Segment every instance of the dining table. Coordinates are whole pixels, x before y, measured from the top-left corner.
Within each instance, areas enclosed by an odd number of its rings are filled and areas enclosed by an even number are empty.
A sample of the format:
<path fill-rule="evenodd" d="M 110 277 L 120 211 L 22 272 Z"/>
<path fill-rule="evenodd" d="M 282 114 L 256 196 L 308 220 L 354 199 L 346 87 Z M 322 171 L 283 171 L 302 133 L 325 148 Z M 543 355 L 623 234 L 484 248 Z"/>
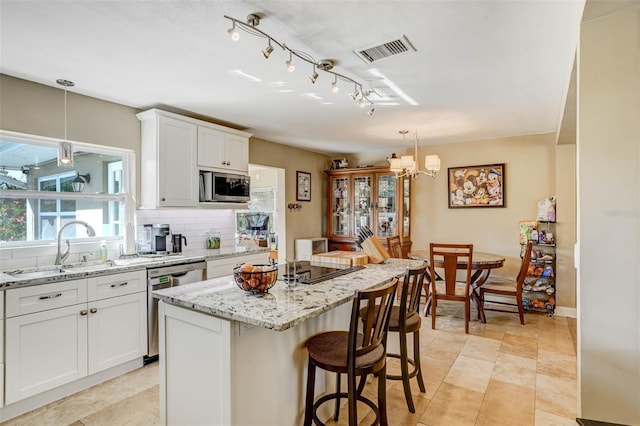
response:
<path fill-rule="evenodd" d="M 471 286 L 472 288 L 471 299 L 478 312 L 478 318 L 484 323 L 486 323 L 486 318 L 482 306 L 478 290 L 487 280 L 492 270 L 503 267 L 505 261 L 505 257 L 501 255 L 491 253 L 474 251 L 472 257 L 472 264 L 471 269 L 474 271 L 471 277 Z M 430 255 L 429 250 L 423 249 L 419 249 L 408 252 L 408 257 L 412 259 L 424 261 L 429 268 L 430 266 Z M 460 257 L 458 264 L 458 269 L 464 269 L 467 267 L 467 259 Z M 425 316 L 429 315 L 430 297 L 425 305 Z M 440 263 L 437 258 L 434 262 L 436 268 L 444 266 Z"/>

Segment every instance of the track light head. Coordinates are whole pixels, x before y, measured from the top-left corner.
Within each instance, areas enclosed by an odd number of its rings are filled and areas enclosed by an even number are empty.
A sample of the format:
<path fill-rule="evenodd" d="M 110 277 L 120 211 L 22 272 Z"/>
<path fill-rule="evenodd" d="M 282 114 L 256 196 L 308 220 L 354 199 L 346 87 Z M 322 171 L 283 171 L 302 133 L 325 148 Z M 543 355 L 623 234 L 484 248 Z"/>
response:
<path fill-rule="evenodd" d="M 370 116 L 372 116 L 375 110 L 372 105 L 369 111 L 367 111 L 367 114 Z"/>
<path fill-rule="evenodd" d="M 240 35 L 236 28 L 235 22 L 233 22 L 233 24 L 232 28 L 228 30 L 228 33 L 233 41 L 238 41 L 240 37 Z"/>
<path fill-rule="evenodd" d="M 331 89 L 333 93 L 335 93 L 339 92 L 339 87 L 337 83 L 337 75 L 334 80 L 335 81 L 331 83 Z"/>
<path fill-rule="evenodd" d="M 359 92 L 356 87 L 354 92 L 350 95 L 352 97 L 352 101 L 353 99 L 355 102 L 358 97 L 360 93 Z"/>
<path fill-rule="evenodd" d="M 314 70 L 313 74 L 309 77 L 309 79 L 312 84 L 316 84 L 315 83 L 319 75 L 318 74 L 315 70 Z"/>
<path fill-rule="evenodd" d="M 290 56 L 288 61 L 286 61 L 286 65 L 288 73 L 289 72 L 293 72 L 295 69 L 295 65 L 292 60 L 292 53 L 290 50 Z"/>
<path fill-rule="evenodd" d="M 263 50 L 262 49 L 262 53 L 265 59 L 268 59 L 270 55 L 273 51 L 273 47 L 271 45 L 271 41 L 269 38 L 269 43 L 267 47 Z"/>

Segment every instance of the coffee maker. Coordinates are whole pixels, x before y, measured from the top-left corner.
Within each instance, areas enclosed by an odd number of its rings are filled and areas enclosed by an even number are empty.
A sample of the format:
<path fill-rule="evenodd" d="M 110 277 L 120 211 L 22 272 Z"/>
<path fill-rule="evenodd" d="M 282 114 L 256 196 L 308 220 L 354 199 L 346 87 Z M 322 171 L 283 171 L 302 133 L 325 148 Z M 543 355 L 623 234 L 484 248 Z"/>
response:
<path fill-rule="evenodd" d="M 169 254 L 169 246 L 170 224 L 144 224 L 141 229 L 139 252 L 142 254 Z"/>

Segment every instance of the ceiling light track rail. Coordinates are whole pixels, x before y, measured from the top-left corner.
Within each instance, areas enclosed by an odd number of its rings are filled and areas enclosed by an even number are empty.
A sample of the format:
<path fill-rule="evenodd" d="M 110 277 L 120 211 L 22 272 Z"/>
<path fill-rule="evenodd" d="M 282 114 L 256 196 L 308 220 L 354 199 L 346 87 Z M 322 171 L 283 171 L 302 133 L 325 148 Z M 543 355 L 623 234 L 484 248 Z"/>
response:
<path fill-rule="evenodd" d="M 333 60 L 327 59 L 316 60 L 309 54 L 303 51 L 291 48 L 285 43 L 280 42 L 265 32 L 256 27 L 260 24 L 260 17 L 256 14 L 249 14 L 245 22 L 226 15 L 224 17 L 232 22 L 232 28 L 228 32 L 233 41 L 237 41 L 239 37 L 238 29 L 248 34 L 259 37 L 268 39 L 268 46 L 262 52 L 263 56 L 268 59 L 273 50 L 272 43 L 279 47 L 284 51 L 289 53 L 289 59 L 286 63 L 289 72 L 293 72 L 295 68 L 293 61 L 293 56 L 313 66 L 313 72 L 309 79 L 313 85 L 318 77 L 317 70 L 333 75 L 333 80 L 331 83 L 331 88 L 334 93 L 339 91 L 338 80 L 354 85 L 354 92 L 349 96 L 361 107 L 369 106 L 368 115 L 372 115 L 374 111 L 374 102 L 370 95 L 377 93 L 372 90 L 364 90 L 361 83 L 345 75 L 333 70 L 335 63 Z"/>

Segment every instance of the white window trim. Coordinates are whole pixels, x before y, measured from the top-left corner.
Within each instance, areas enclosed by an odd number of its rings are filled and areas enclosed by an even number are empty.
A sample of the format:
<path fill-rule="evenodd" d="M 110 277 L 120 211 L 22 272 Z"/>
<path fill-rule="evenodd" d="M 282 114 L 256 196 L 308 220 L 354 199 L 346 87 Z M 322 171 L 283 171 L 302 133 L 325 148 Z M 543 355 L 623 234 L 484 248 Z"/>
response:
<path fill-rule="evenodd" d="M 89 240 L 123 240 L 126 252 L 132 251 L 135 239 L 135 229 L 136 171 L 135 167 L 136 159 L 135 150 L 86 143 L 74 141 L 69 141 L 76 147 L 88 149 L 95 153 L 110 154 L 118 153 L 122 156 L 123 180 L 127 185 L 122 187 L 122 193 L 114 194 L 97 194 L 42 191 L 32 191 L 0 190 L 0 197 L 16 199 L 28 198 L 33 199 L 64 199 L 106 201 L 116 201 L 124 203 L 123 232 L 122 237 L 101 237 Z M 0 129 L 0 137 L 22 143 L 28 143 L 46 145 L 59 144 L 59 139 L 8 131 Z M 31 241 L 7 242 L 0 242 L 0 248 L 24 247 L 49 245 L 55 240 L 33 240 Z M 83 242 L 89 239 L 83 238 Z"/>

